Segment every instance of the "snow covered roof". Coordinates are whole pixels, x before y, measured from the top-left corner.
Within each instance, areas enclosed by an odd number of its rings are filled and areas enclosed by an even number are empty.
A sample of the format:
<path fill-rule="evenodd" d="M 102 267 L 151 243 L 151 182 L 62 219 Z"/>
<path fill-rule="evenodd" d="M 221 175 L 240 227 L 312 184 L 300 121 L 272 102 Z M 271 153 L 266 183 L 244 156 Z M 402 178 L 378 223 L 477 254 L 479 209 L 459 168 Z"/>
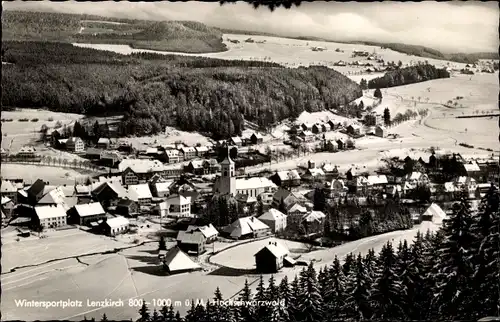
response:
<path fill-rule="evenodd" d="M 251 233 L 255 231 L 260 230 L 269 229 L 269 227 L 257 218 L 253 217 L 244 217 L 238 219 L 225 229 L 226 232 L 229 233 L 231 237 L 240 237 Z"/>
<path fill-rule="evenodd" d="M 164 264 L 168 267 L 169 272 L 190 270 L 201 269 L 200 265 L 194 262 L 188 255 L 181 251 L 178 247 L 174 247 L 168 251 L 163 260 Z"/>
<path fill-rule="evenodd" d="M 173 180 L 169 180 L 171 181 L 159 182 L 155 183 L 155 187 L 157 191 L 157 192 L 168 191 L 174 182 Z"/>
<path fill-rule="evenodd" d="M 455 192 L 456 190 L 456 188 L 454 182 L 445 182 L 444 184 L 444 188 L 446 192 Z"/>
<path fill-rule="evenodd" d="M 208 238 L 216 236 L 219 234 L 218 232 L 212 224 L 208 224 L 210 225 L 203 226 L 199 226 L 189 225 L 186 231 L 187 232 L 189 232 L 194 230 L 198 230 L 203 234 L 205 238 Z"/>
<path fill-rule="evenodd" d="M 203 162 L 205 161 L 201 160 L 192 160 L 190 163 L 194 169 L 198 169 L 203 168 Z"/>
<path fill-rule="evenodd" d="M 202 147 L 195 147 L 195 149 L 198 153 L 203 152 L 208 152 L 209 150 L 209 148 L 205 146 L 200 146 Z"/>
<path fill-rule="evenodd" d="M 447 217 L 446 213 L 442 210 L 440 206 L 434 203 L 432 203 L 423 214 L 424 217 L 430 217 L 432 218 L 432 222 L 436 224 L 441 224 Z"/>
<path fill-rule="evenodd" d="M 288 171 L 281 171 L 277 172 L 278 177 L 283 181 L 292 180 L 299 180 L 301 179 L 299 174 L 297 170 L 295 169 Z"/>
<path fill-rule="evenodd" d="M 309 174 L 313 177 L 322 176 L 326 175 L 325 174 L 323 170 L 319 168 L 312 168 L 307 170 Z"/>
<path fill-rule="evenodd" d="M 163 165 L 160 161 L 156 160 L 134 159 L 123 159 L 118 166 L 119 171 L 122 172 L 129 168 L 136 173 L 145 173 L 151 171 L 163 171 Z"/>
<path fill-rule="evenodd" d="M 312 136 L 315 134 L 308 130 L 305 131 L 304 131 L 301 133 L 305 136 Z"/>
<path fill-rule="evenodd" d="M 191 244 L 197 244 L 202 243 L 205 241 L 205 237 L 203 233 L 201 231 L 197 230 L 193 230 L 189 231 L 179 231 L 176 240 L 182 243 Z"/>
<path fill-rule="evenodd" d="M 59 205 L 37 206 L 35 208 L 35 212 L 39 220 L 50 218 L 63 217 L 67 216 L 66 215 L 66 210 L 62 207 L 64 206 L 57 204 Z"/>
<path fill-rule="evenodd" d="M 44 195 L 37 203 L 41 205 L 46 204 L 56 204 L 61 205 L 66 209 L 64 210 L 69 210 L 68 206 L 66 204 L 65 196 L 64 191 L 60 188 L 62 187 L 55 187 L 57 188 L 53 189 Z"/>
<path fill-rule="evenodd" d="M 131 185 L 128 187 L 128 191 L 130 199 L 134 200 L 143 199 L 151 199 L 152 195 L 148 184 L 139 184 L 135 185 Z"/>
<path fill-rule="evenodd" d="M 129 225 L 129 221 L 127 218 L 120 216 L 117 217 L 109 219 L 107 219 L 106 224 L 111 228 L 118 228 Z"/>
<path fill-rule="evenodd" d="M 193 147 L 181 147 L 179 150 L 183 153 L 197 152 L 195 151 L 197 150 Z"/>
<path fill-rule="evenodd" d="M 165 152 L 168 157 L 178 157 L 180 153 L 178 150 L 169 149 L 168 148 Z"/>
<path fill-rule="evenodd" d="M 21 148 L 18 153 L 32 153 L 36 152 L 36 149 L 33 147 L 29 146 L 25 146 Z"/>
<path fill-rule="evenodd" d="M 322 212 L 320 211 L 311 211 L 311 212 L 303 217 L 304 220 L 308 222 L 319 221 L 320 221 L 327 216 Z"/>
<path fill-rule="evenodd" d="M 337 166 L 335 166 L 330 163 L 325 163 L 322 167 L 323 171 L 326 172 L 331 172 L 335 171 L 336 167 Z M 337 145 L 337 143 L 333 141 L 331 142 L 336 144 L 334 145 Z"/>
<path fill-rule="evenodd" d="M 334 186 L 338 184 L 339 185 L 341 189 L 348 189 L 346 185 L 345 184 L 344 180 L 340 179 L 336 179 L 332 180 L 330 187 L 332 189 L 334 189 Z"/>
<path fill-rule="evenodd" d="M 76 193 L 79 194 L 90 194 L 91 190 L 91 186 L 89 185 L 76 185 L 75 188 Z"/>
<path fill-rule="evenodd" d="M 236 190 L 256 189 L 270 187 L 277 187 L 274 183 L 267 178 L 263 177 L 255 177 L 251 178 L 248 178 L 236 179 Z"/>
<path fill-rule="evenodd" d="M 7 197 L 2 196 L 1 199 L 1 205 L 3 205 L 11 201 L 11 199 Z"/>
<path fill-rule="evenodd" d="M 279 210 L 272 208 L 270 209 L 262 215 L 258 217 L 258 219 L 263 220 L 272 220 L 277 221 L 286 218 L 286 215 L 279 211 Z"/>
<path fill-rule="evenodd" d="M 388 182 L 386 175 L 371 175 L 367 177 L 368 184 L 371 185 L 383 184 L 387 184 Z"/>
<path fill-rule="evenodd" d="M 466 172 L 477 172 L 481 170 L 476 162 L 471 162 L 473 163 L 467 163 L 463 165 Z"/>
<path fill-rule="evenodd" d="M 81 204 L 75 205 L 75 209 L 78 214 L 80 217 L 91 216 L 101 214 L 105 214 L 105 212 L 102 206 L 99 202 L 93 202 L 95 203 Z"/>
<path fill-rule="evenodd" d="M 266 249 L 272 253 L 276 258 L 283 257 L 287 255 L 288 255 L 289 251 L 288 250 L 285 246 L 278 242 L 274 242 L 270 241 L 269 244 L 264 247 L 258 252 L 253 256 L 255 256 L 256 255 L 265 249 Z"/>
<path fill-rule="evenodd" d="M 12 182 L 6 180 L 2 180 L 1 185 L 0 191 L 3 193 L 7 193 L 16 192 L 17 190 L 15 186 L 14 186 Z"/>
<path fill-rule="evenodd" d="M 108 144 L 110 143 L 110 139 L 108 138 L 99 138 L 98 143 L 99 144 Z"/>
<path fill-rule="evenodd" d="M 408 174 L 405 176 L 405 180 L 419 180 L 426 175 L 421 173 L 421 172 L 413 172 L 410 174 Z"/>
<path fill-rule="evenodd" d="M 288 211 L 288 213 L 298 212 L 305 213 L 303 214 L 307 213 L 307 208 L 297 203 L 296 202 Z"/>
<path fill-rule="evenodd" d="M 235 143 L 242 143 L 242 139 L 239 137 L 231 137 L 231 141 Z"/>

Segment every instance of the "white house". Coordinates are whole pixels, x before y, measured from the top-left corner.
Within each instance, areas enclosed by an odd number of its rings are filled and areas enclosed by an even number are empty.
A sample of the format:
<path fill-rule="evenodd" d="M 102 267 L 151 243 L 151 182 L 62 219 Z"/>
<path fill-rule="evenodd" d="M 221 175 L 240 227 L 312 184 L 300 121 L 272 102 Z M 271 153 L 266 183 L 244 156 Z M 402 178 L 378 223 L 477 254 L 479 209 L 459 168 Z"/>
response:
<path fill-rule="evenodd" d="M 425 185 L 429 184 L 429 179 L 427 175 L 420 172 L 413 172 L 411 173 L 406 175 L 404 179 L 405 184 L 407 184 L 410 189 L 415 189 L 419 185 Z"/>
<path fill-rule="evenodd" d="M 36 218 L 40 224 L 44 228 L 53 228 L 67 225 L 67 216 L 66 211 L 62 205 L 50 205 L 48 206 L 39 206 L 35 207 L 35 212 Z"/>
<path fill-rule="evenodd" d="M 81 138 L 77 137 L 70 137 L 66 142 L 66 149 L 73 152 L 83 152 L 85 149 L 85 144 L 83 140 Z"/>
<path fill-rule="evenodd" d="M 266 212 L 262 215 L 257 218 L 272 229 L 270 230 L 273 232 L 283 231 L 286 227 L 287 223 L 287 216 L 278 210 L 273 208 L 271 208 Z"/>
<path fill-rule="evenodd" d="M 109 236 L 113 236 L 127 232 L 130 226 L 130 223 L 128 219 L 124 217 L 119 216 L 119 217 L 112 218 L 105 221 L 104 226 L 105 231 Z"/>
<path fill-rule="evenodd" d="M 203 235 L 205 238 L 207 243 L 212 242 L 216 240 L 219 234 L 219 233 L 212 224 L 208 224 L 210 225 L 203 226 L 199 226 L 189 225 L 186 231 L 187 232 L 196 231 L 200 231 Z"/>
<path fill-rule="evenodd" d="M 238 219 L 230 225 L 224 229 L 224 232 L 228 234 L 231 238 L 238 239 L 248 237 L 258 237 L 263 236 L 270 233 L 270 227 L 258 219 L 254 217 L 244 217 Z"/>
<path fill-rule="evenodd" d="M 136 201 L 140 204 L 143 205 L 150 204 L 153 198 L 148 184 L 138 184 L 136 185 L 130 185 L 128 188 L 128 195 L 129 199 Z"/>
<path fill-rule="evenodd" d="M 243 194 L 248 195 L 252 197 L 256 197 L 263 193 L 273 193 L 277 190 L 277 186 L 272 181 L 267 178 L 263 177 L 256 177 L 252 178 L 248 178 L 236 179 L 236 194 Z"/>
<path fill-rule="evenodd" d="M 186 197 L 181 195 L 175 194 L 177 195 L 172 195 L 167 198 L 166 203 L 168 207 L 168 212 L 167 216 L 181 218 L 191 218 L 195 216 L 191 212 L 191 197 Z"/>

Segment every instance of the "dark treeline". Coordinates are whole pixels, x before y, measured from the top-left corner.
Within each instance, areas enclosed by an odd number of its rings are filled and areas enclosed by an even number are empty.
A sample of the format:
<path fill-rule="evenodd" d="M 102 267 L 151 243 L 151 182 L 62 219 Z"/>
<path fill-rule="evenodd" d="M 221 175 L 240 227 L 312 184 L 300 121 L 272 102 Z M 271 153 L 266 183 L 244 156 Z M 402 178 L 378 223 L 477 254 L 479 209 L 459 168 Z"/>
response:
<path fill-rule="evenodd" d="M 166 125 L 175 126 L 183 130 L 204 132 L 217 138 L 242 133 L 244 118 L 264 127 L 285 118 L 298 116 L 302 111 L 313 112 L 345 104 L 361 96 L 362 92 L 358 85 L 336 71 L 323 67 L 316 67 L 292 69 L 281 67 L 263 68 L 255 67 L 262 63 L 167 55 L 163 61 L 154 55 L 144 55 L 149 59 L 143 59 L 141 55 L 131 57 L 68 45 L 34 42 L 5 42 L 1 59 L 14 64 L 3 66 L 2 81 L 2 105 L 29 108 L 45 108 L 53 111 L 79 113 L 89 115 L 101 115 L 107 113 L 121 113 L 125 115 L 120 128 L 122 135 L 144 135 L 153 134 L 163 130 Z"/>
<path fill-rule="evenodd" d="M 500 316 L 500 215 L 498 191 L 491 189 L 487 194 L 478 212 L 473 212 L 465 198 L 454 205 L 452 214 L 445 220 L 441 229 L 435 232 L 418 233 L 410 245 L 406 241 L 395 245 L 389 242 L 383 246 L 378 255 L 372 250 L 365 255 L 349 254 L 344 259 L 335 258 L 332 264 L 321 267 L 318 272 L 311 264 L 290 282 L 285 276 L 279 283 L 272 275 L 266 286 L 262 276 L 257 282 L 256 291 L 251 291 L 248 282 L 234 300 L 245 301 L 279 301 L 282 305 L 252 306 L 218 305 L 216 301 L 224 298 L 218 287 L 212 299 L 207 299 L 200 303 L 194 303 L 183 318 L 170 307 L 165 307 L 158 311 L 151 312 L 145 304 L 139 311 L 141 318 L 137 321 L 166 322 L 189 322 L 208 321 L 237 322 L 275 321 L 283 322 L 372 321 L 451 321 L 455 320 L 474 321 L 487 316 Z"/>
<path fill-rule="evenodd" d="M 432 65 L 428 64 L 421 64 L 419 65 L 396 69 L 392 71 L 387 72 L 384 76 L 372 79 L 368 83 L 368 88 L 372 89 L 377 88 L 384 88 L 416 83 L 434 79 L 445 78 L 449 78 L 450 76 L 449 72 L 444 69 L 439 69 Z"/>

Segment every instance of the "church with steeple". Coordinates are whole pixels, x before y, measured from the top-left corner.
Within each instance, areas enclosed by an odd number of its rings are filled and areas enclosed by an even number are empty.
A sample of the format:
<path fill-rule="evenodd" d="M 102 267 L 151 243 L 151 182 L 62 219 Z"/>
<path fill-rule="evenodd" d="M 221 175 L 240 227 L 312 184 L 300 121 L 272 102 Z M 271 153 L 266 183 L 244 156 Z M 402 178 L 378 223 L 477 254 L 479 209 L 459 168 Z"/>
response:
<path fill-rule="evenodd" d="M 216 196 L 236 197 L 236 177 L 235 162 L 231 159 L 229 146 L 227 146 L 226 151 L 226 155 L 222 162 L 220 163 L 221 167 L 221 175 L 218 180 L 214 185 L 214 192 Z"/>

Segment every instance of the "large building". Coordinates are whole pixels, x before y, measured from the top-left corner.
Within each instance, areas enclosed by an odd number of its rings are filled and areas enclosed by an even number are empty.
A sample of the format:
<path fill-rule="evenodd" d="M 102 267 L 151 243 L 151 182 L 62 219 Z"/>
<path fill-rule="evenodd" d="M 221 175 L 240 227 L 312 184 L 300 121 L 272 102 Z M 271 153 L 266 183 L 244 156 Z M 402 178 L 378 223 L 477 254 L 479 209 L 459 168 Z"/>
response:
<path fill-rule="evenodd" d="M 91 203 L 75 205 L 73 209 L 69 213 L 69 221 L 76 224 L 81 225 L 87 225 L 92 222 L 96 222 L 106 217 L 106 214 L 100 203 L 96 202 Z"/>
<path fill-rule="evenodd" d="M 171 217 L 184 218 L 189 218 L 194 216 L 191 213 L 191 198 L 182 196 L 183 195 L 175 194 L 177 195 L 172 195 L 167 198 L 166 205 L 168 207 L 168 211 L 167 216 Z M 163 217 L 163 212 L 162 215 Z"/>
<path fill-rule="evenodd" d="M 273 208 L 272 208 L 257 218 L 271 228 L 271 231 L 275 233 L 276 232 L 282 231 L 286 228 L 287 222 L 287 216 L 278 210 Z"/>
<path fill-rule="evenodd" d="M 48 206 L 41 206 L 35 207 L 35 222 L 45 229 L 48 228 L 54 228 L 63 226 L 67 225 L 67 217 L 66 210 L 60 205 L 54 206 L 50 205 Z"/>
<path fill-rule="evenodd" d="M 85 144 L 84 142 L 81 138 L 77 137 L 70 137 L 66 142 L 66 149 L 72 152 L 76 152 L 78 153 L 80 152 L 84 152 L 85 148 Z"/>

